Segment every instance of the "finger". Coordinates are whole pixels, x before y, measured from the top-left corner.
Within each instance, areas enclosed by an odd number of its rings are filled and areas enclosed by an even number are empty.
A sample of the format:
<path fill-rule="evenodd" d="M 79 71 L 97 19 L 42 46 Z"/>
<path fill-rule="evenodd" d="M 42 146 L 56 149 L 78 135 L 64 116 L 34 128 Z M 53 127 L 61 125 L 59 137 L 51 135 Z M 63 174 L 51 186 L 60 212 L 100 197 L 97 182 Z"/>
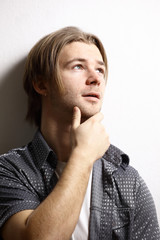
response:
<path fill-rule="evenodd" d="M 92 120 L 97 122 L 101 122 L 102 121 L 104 117 L 102 113 L 100 112 L 97 113 L 90 118 Z M 89 119 L 88 118 L 88 120 L 89 120 Z"/>
<path fill-rule="evenodd" d="M 76 129 L 80 124 L 81 120 L 81 111 L 80 110 L 76 105 L 73 109 L 72 124 L 72 128 Z"/>

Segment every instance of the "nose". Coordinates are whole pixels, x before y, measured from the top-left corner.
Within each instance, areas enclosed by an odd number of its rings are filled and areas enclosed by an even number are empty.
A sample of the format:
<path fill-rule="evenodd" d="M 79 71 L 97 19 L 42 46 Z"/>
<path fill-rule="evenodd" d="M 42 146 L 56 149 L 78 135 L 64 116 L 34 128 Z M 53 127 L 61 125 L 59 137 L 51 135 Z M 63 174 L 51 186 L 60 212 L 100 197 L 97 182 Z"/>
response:
<path fill-rule="evenodd" d="M 101 82 L 100 77 L 96 71 L 94 70 L 90 70 L 87 76 L 86 84 L 88 85 L 92 85 L 90 84 L 95 85 L 100 85 Z"/>

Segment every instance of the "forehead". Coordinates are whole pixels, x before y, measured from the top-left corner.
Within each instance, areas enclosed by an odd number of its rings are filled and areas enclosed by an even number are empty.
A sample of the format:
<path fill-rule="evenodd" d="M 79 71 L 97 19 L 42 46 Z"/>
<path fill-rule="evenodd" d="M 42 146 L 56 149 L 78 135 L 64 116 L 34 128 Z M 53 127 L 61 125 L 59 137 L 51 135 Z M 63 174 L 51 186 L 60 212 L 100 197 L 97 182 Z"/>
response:
<path fill-rule="evenodd" d="M 85 43 L 81 42 L 73 42 L 64 46 L 60 53 L 59 58 L 60 62 L 63 62 L 71 59 L 78 58 L 83 58 L 87 60 L 90 60 L 103 61 L 102 56 L 99 50 L 96 45 L 92 44 Z"/>

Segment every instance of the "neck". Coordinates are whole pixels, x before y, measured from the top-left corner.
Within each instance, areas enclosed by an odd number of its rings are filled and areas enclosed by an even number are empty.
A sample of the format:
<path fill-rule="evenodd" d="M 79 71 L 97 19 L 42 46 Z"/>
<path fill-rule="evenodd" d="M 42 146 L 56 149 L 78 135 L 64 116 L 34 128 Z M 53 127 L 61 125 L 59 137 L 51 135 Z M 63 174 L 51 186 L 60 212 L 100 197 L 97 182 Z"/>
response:
<path fill-rule="evenodd" d="M 57 117 L 56 113 L 54 116 L 54 118 L 44 117 L 42 116 L 49 116 L 46 114 L 42 114 L 41 127 L 41 132 L 43 136 L 47 143 L 56 154 L 58 158 L 59 162 L 60 161 L 66 162 L 68 160 L 70 153 L 71 148 L 70 141 L 70 137 L 71 121 L 72 120 L 68 121 L 62 117 Z"/>

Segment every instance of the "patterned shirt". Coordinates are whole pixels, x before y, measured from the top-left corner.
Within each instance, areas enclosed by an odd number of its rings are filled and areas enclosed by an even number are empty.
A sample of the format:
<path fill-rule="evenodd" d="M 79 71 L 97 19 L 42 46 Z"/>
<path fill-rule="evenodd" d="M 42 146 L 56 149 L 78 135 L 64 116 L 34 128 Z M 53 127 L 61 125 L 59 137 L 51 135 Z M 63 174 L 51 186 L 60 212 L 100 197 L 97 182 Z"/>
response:
<path fill-rule="evenodd" d="M 145 184 L 135 169 L 128 165 L 128 157 L 115 147 L 112 144 L 105 155 L 94 164 L 93 172 L 90 214 L 90 220 L 89 239 L 92 240 L 123 240 L 160 240 L 160 233 L 154 204 L 151 196 Z M 14 149 L 0 156 L 0 227 L 14 214 L 20 211 L 28 209 L 35 209 L 45 199 L 55 186 L 58 180 L 55 172 L 57 163 L 57 158 L 55 154 L 45 141 L 38 130 L 32 141 L 27 145 L 21 148 Z"/>

